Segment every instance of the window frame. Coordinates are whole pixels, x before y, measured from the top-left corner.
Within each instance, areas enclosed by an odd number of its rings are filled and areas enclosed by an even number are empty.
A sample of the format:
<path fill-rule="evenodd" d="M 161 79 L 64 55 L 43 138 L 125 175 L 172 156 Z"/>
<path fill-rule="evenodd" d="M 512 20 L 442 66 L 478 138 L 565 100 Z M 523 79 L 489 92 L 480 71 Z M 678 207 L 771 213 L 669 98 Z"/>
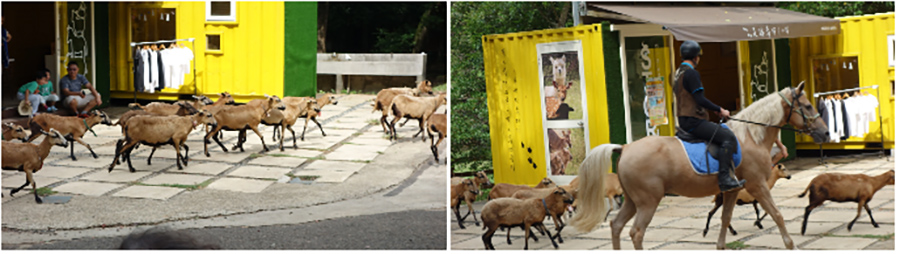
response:
<path fill-rule="evenodd" d="M 897 63 L 896 56 L 896 38 L 894 34 L 891 34 L 887 35 L 887 46 L 888 52 L 887 56 L 888 60 L 888 66 L 891 67 L 895 67 L 896 61 Z"/>
<path fill-rule="evenodd" d="M 211 5 L 213 1 L 206 1 L 205 4 L 206 22 L 237 22 L 236 16 L 237 18 L 236 11 L 237 13 L 236 5 L 236 1 L 227 1 L 230 5 L 230 15 L 224 16 L 226 15 L 212 15 Z M 216 1 L 219 2 L 221 1 Z"/>
<path fill-rule="evenodd" d="M 220 31 L 207 31 L 204 35 L 204 50 L 206 54 L 224 54 L 224 33 Z M 210 49 L 208 48 L 209 44 L 209 39 L 207 38 L 211 35 L 219 36 L 219 49 L 217 50 Z"/>

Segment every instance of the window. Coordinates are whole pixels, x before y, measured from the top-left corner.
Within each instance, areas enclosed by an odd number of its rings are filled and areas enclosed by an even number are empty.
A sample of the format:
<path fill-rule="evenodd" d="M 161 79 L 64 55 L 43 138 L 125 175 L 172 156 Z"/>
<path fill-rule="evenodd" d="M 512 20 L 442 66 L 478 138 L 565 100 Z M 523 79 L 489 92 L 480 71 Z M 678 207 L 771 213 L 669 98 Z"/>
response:
<path fill-rule="evenodd" d="M 896 47 L 896 43 L 895 36 L 893 35 L 888 35 L 887 38 L 888 55 L 887 56 L 888 58 L 888 62 L 890 67 L 894 67 L 895 66 L 896 58 L 896 53 L 895 49 Z"/>
<path fill-rule="evenodd" d="M 860 87 L 858 58 L 855 56 L 847 56 L 843 57 L 833 57 L 813 59 L 813 70 L 816 87 L 815 92 L 826 92 Z"/>
<path fill-rule="evenodd" d="M 208 34 L 206 35 L 207 43 L 207 48 L 206 46 L 207 51 L 221 52 L 221 34 Z"/>
<path fill-rule="evenodd" d="M 176 39 L 176 9 L 172 8 L 135 8 L 131 10 L 132 32 L 131 42 L 141 42 Z"/>
<path fill-rule="evenodd" d="M 236 6 L 235 1 L 206 1 L 206 21 L 236 21 Z"/>

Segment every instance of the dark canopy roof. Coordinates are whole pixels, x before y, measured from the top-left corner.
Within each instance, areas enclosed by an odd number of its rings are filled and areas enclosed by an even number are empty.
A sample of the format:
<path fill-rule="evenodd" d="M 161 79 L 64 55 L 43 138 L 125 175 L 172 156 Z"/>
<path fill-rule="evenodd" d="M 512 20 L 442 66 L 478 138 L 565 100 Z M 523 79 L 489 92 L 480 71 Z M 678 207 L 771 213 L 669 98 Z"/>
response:
<path fill-rule="evenodd" d="M 752 40 L 805 37 L 840 34 L 840 20 L 822 17 L 772 7 L 756 6 L 644 6 L 613 4 L 590 4 L 591 7 L 628 16 L 632 18 L 650 23 L 662 25 L 672 33 L 679 40 L 695 40 L 699 42 L 720 42 Z"/>

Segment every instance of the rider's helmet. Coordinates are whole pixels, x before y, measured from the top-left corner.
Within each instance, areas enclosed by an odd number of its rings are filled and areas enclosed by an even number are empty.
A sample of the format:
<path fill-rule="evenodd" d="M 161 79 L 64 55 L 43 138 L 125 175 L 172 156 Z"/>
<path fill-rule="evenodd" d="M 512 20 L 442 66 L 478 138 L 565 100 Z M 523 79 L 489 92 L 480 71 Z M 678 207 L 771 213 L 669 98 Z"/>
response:
<path fill-rule="evenodd" d="M 702 55 L 702 50 L 698 42 L 691 40 L 689 40 L 682 43 L 680 49 L 682 60 L 690 60 L 697 56 Z"/>

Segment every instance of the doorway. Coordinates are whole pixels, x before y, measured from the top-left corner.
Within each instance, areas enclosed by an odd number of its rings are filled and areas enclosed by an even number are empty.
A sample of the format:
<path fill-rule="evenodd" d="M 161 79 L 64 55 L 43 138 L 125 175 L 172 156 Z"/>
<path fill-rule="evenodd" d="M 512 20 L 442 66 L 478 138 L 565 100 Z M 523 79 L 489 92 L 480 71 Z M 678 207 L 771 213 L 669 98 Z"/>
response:
<path fill-rule="evenodd" d="M 8 68 L 3 68 L 2 72 L 3 76 L 2 80 L 3 108 L 17 105 L 16 93 L 21 85 L 34 80 L 35 73 L 44 68 L 51 69 L 51 82 L 58 87 L 58 75 L 53 75 L 53 61 L 56 50 L 55 39 L 55 2 L 2 2 L 3 27 L 12 35 L 8 48 L 10 62 Z"/>
<path fill-rule="evenodd" d="M 731 111 L 737 111 L 741 109 L 741 95 L 740 91 L 741 85 L 740 74 L 738 64 L 737 42 L 723 42 L 721 43 L 700 43 L 702 50 L 702 56 L 699 64 L 695 68 L 700 74 L 704 89 L 705 97 L 717 105 Z M 710 112 L 710 121 L 718 122 L 719 118 L 717 114 Z M 676 56 L 675 59 L 681 60 L 680 50 L 674 50 Z M 679 47 L 684 42 L 676 40 L 675 44 Z"/>

